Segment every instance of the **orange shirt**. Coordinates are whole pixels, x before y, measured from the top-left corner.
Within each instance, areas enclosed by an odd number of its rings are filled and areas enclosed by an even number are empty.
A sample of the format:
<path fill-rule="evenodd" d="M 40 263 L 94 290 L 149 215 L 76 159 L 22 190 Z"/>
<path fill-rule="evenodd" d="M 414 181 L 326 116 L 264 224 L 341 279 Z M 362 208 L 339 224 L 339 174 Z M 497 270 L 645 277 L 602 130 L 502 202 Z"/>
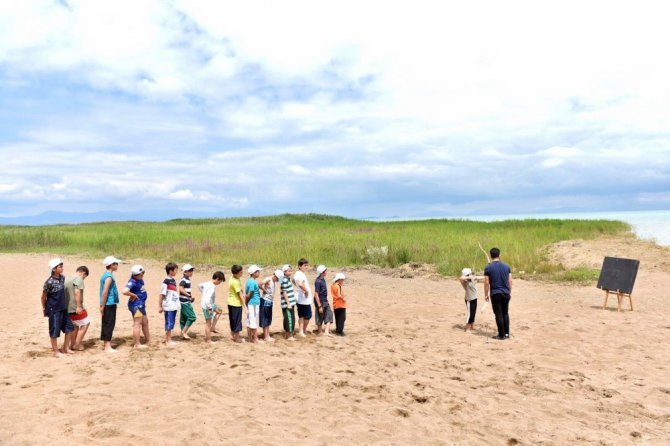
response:
<path fill-rule="evenodd" d="M 331 294 L 333 297 L 333 308 L 335 309 L 342 308 L 346 308 L 346 303 L 345 298 L 342 293 L 341 286 L 335 282 L 331 287 Z"/>

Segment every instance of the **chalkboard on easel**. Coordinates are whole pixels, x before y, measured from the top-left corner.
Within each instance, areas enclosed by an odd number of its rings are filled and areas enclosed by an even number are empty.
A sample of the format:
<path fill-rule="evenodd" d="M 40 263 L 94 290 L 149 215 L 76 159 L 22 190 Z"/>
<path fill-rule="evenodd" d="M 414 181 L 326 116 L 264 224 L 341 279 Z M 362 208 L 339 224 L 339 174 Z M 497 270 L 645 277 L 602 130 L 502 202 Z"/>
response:
<path fill-rule="evenodd" d="M 598 281 L 597 288 L 614 292 L 627 294 L 631 294 L 633 289 L 640 263 L 639 260 L 611 257 L 605 257 Z"/>

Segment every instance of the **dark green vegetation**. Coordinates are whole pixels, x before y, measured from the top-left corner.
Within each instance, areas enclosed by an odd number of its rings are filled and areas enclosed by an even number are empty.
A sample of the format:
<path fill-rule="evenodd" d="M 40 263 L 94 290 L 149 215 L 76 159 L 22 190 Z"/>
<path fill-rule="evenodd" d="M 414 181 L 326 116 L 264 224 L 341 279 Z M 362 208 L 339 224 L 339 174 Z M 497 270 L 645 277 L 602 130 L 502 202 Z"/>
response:
<path fill-rule="evenodd" d="M 411 262 L 434 264 L 443 275 L 457 275 L 465 265 L 481 272 L 487 261 L 477 243 L 488 249 L 494 245 L 501 249 L 503 258 L 517 272 L 552 276 L 560 280 L 581 280 L 585 272 L 566 274 L 560 265 L 549 264 L 547 257 L 547 246 L 560 240 L 592 239 L 605 234 L 613 235 L 631 232 L 629 225 L 617 221 L 595 220 L 509 220 L 501 222 L 485 222 L 440 219 L 420 221 L 373 222 L 312 214 L 303 215 L 285 214 L 276 216 L 245 218 L 173 220 L 165 222 L 114 222 L 71 225 L 37 226 L 0 226 L 0 252 L 41 252 L 102 257 L 112 254 L 120 258 L 145 258 L 183 263 L 222 265 L 257 263 L 263 265 L 295 264 L 299 257 L 307 257 L 313 265 L 320 263 L 332 266 L 353 266 L 370 264 L 392 267 Z"/>

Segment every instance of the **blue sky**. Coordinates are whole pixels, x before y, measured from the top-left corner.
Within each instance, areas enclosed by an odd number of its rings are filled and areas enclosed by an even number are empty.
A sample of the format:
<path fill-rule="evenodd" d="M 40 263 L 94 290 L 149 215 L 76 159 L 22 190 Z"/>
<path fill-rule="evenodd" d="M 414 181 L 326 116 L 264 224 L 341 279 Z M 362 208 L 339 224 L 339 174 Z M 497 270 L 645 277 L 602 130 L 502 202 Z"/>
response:
<path fill-rule="evenodd" d="M 670 208 L 670 64 L 664 55 L 670 35 L 663 2 L 452 2 L 337 2 L 93 1 L 0 2 L 0 219 L 54 212 L 161 217 L 205 215 L 263 215 L 287 212 L 318 212 L 356 217 L 439 216 Z"/>

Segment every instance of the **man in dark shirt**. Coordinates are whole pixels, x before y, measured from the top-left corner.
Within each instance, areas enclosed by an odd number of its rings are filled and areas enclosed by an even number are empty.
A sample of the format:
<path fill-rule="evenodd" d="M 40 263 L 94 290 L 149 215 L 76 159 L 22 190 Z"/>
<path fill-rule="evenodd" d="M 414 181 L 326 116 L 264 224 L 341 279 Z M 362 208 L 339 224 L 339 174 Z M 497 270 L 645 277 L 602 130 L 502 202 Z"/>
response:
<path fill-rule="evenodd" d="M 486 267 L 484 272 L 485 278 L 484 289 L 486 302 L 490 298 L 492 303 L 492 307 L 495 314 L 498 331 L 498 335 L 492 338 L 502 340 L 509 338 L 509 316 L 508 312 L 509 302 L 511 298 L 512 280 L 511 268 L 500 260 L 500 250 L 497 248 L 490 249 L 491 261 Z"/>

